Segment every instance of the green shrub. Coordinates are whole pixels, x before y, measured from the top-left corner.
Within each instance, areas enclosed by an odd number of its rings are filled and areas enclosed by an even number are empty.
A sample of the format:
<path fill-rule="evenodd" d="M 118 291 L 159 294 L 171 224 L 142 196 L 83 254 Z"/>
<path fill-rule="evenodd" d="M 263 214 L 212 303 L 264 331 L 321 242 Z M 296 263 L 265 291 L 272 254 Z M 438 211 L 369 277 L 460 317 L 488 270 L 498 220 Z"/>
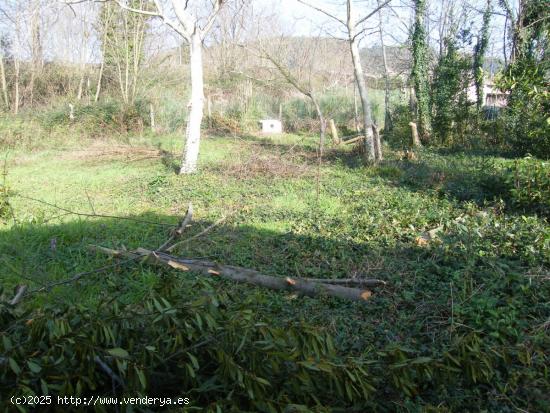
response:
<path fill-rule="evenodd" d="M 550 164 L 547 162 L 542 162 L 528 157 L 521 160 L 516 160 L 511 168 L 508 168 L 508 172 L 506 181 L 509 186 L 511 199 L 515 206 L 530 210 L 533 210 L 548 215 L 550 214 Z"/>
<path fill-rule="evenodd" d="M 540 16 L 548 16 L 548 7 L 547 2 L 540 0 L 528 0 L 522 7 L 522 24 L 515 47 L 516 56 L 504 72 L 499 81 L 501 88 L 510 93 L 504 119 L 509 135 L 508 139 L 517 151 L 521 155 L 529 154 L 546 159 L 550 158 L 550 92 L 548 88 L 550 80 L 550 24 L 548 18 Z"/>
<path fill-rule="evenodd" d="M 390 144 L 394 148 L 399 149 L 411 147 L 412 139 L 411 128 L 409 124 L 412 120 L 411 112 L 408 104 L 397 104 L 391 109 L 392 126 L 391 130 L 385 131 L 384 136 L 384 140 Z"/>
<path fill-rule="evenodd" d="M 124 133 L 132 131 L 141 131 L 144 127 L 149 125 L 149 111 L 148 102 L 141 100 L 137 100 L 134 104 L 127 106 L 115 100 L 106 100 L 98 103 L 86 105 L 75 105 L 74 110 L 74 120 L 70 120 L 70 110 L 68 105 L 64 105 L 51 110 L 46 110 L 39 114 L 39 119 L 42 126 L 48 130 L 51 130 L 58 126 L 74 124 L 79 128 L 87 132 L 91 136 L 98 135 L 102 135 L 112 132 Z"/>
<path fill-rule="evenodd" d="M 237 303 L 228 295 L 205 290 L 208 284 L 193 285 L 189 291 L 204 290 L 200 297 L 191 300 L 177 292 L 182 286 L 168 278 L 159 283 L 158 290 L 140 304 L 126 304 L 113 297 L 106 297 L 93 308 L 64 305 L 37 309 L 30 313 L 22 313 L 0 303 L 0 328 L 3 333 L 0 342 L 0 390 L 7 401 L 13 395 L 112 396 L 114 390 L 117 395 L 130 397 L 187 396 L 195 406 L 208 406 L 207 411 L 249 411 L 276 412 L 297 405 L 317 406 L 316 412 L 326 407 L 352 408 L 366 403 L 373 389 L 365 366 L 360 361 L 337 357 L 331 338 L 319 330 L 301 324 L 279 328 L 263 322 L 245 303 Z M 104 362 L 126 386 L 121 388 L 111 374 L 100 366 Z"/>

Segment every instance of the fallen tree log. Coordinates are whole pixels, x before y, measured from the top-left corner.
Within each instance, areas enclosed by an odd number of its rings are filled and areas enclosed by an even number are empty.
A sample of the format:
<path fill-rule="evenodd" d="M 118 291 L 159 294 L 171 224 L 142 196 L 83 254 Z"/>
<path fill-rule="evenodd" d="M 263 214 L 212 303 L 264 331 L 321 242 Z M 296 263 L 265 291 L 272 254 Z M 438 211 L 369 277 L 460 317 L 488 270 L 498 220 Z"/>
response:
<path fill-rule="evenodd" d="M 386 285 L 386 281 L 377 279 L 348 278 L 346 279 L 331 279 L 309 278 L 302 278 L 305 280 L 312 282 L 331 284 L 348 285 L 368 287 L 374 287 Z"/>
<path fill-rule="evenodd" d="M 326 279 L 322 282 L 293 277 L 278 277 L 266 275 L 254 270 L 236 266 L 224 265 L 202 260 L 179 258 L 162 252 L 139 248 L 134 251 L 120 251 L 94 245 L 89 245 L 91 250 L 115 257 L 122 257 L 136 259 L 142 257 L 153 264 L 167 266 L 182 271 L 193 271 L 208 276 L 216 276 L 237 282 L 250 284 L 274 290 L 289 291 L 312 297 L 322 294 L 349 300 L 364 302 L 373 294 L 367 289 L 353 288 L 327 283 Z"/>
<path fill-rule="evenodd" d="M 342 141 L 341 142 L 341 143 L 346 144 L 348 144 L 356 142 L 364 139 L 364 135 L 363 137 L 362 135 L 348 140 Z"/>

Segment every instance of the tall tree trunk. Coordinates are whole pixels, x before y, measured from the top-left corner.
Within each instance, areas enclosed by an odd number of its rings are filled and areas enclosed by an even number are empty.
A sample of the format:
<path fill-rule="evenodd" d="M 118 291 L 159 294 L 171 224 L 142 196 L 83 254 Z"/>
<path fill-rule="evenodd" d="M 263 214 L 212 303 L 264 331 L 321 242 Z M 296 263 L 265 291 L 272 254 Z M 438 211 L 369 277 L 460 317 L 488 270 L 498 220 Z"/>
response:
<path fill-rule="evenodd" d="M 364 77 L 363 69 L 361 63 L 358 45 L 358 35 L 356 25 L 356 19 L 353 7 L 352 0 L 347 0 L 347 23 L 350 49 L 353 63 L 355 78 L 362 105 L 365 137 L 366 155 L 368 161 L 376 161 L 376 153 L 374 143 L 374 138 L 372 128 L 373 123 L 372 121 L 371 108 L 368 96 L 368 93 Z"/>
<path fill-rule="evenodd" d="M 353 95 L 354 102 L 354 125 L 357 133 L 361 132 L 360 131 L 360 128 L 358 118 L 358 114 L 357 95 L 357 91 L 356 82 L 354 82 L 353 88 L 354 96 Z"/>
<path fill-rule="evenodd" d="M 429 52 L 425 27 L 426 0 L 415 0 L 415 21 L 412 42 L 413 66 L 411 75 L 414 85 L 417 103 L 418 117 L 418 125 L 421 139 L 425 143 L 429 142 L 431 135 L 431 116 L 429 98 Z"/>
<path fill-rule="evenodd" d="M 36 0 L 33 5 L 32 15 L 31 20 L 31 51 L 32 65 L 33 69 L 38 71 L 42 68 L 43 58 L 43 51 L 41 38 L 40 25 L 40 0 Z"/>
<path fill-rule="evenodd" d="M 40 0 L 37 0 L 33 2 L 31 13 L 32 11 L 31 22 L 31 77 L 29 86 L 30 92 L 30 105 L 33 106 L 34 96 L 34 88 L 36 76 L 42 67 L 42 61 L 43 55 L 40 31 Z"/>
<path fill-rule="evenodd" d="M 14 56 L 14 67 L 15 71 L 14 90 L 14 104 L 13 109 L 15 116 L 16 114 L 17 116 L 20 103 L 20 90 L 19 92 L 20 86 L 20 61 L 18 56 Z"/>
<path fill-rule="evenodd" d="M 320 134 L 319 147 L 319 151 L 322 157 L 325 143 L 326 127 L 326 120 L 318 103 L 316 98 L 315 98 L 313 94 L 310 94 L 309 96 L 314 106 L 320 121 Z"/>
<path fill-rule="evenodd" d="M 101 89 L 102 80 L 103 76 L 105 61 L 104 63 L 104 59 L 101 63 L 99 72 L 97 84 L 96 91 L 94 99 L 94 102 L 98 102 Z"/>
<path fill-rule="evenodd" d="M 2 94 L 5 107 L 6 110 L 9 110 L 9 105 L 8 90 L 6 78 L 4 59 L 3 55 L 0 51 L 0 73 L 2 88 Z"/>
<path fill-rule="evenodd" d="M 379 11 L 379 31 L 380 39 L 384 70 L 385 90 L 385 107 L 384 130 L 387 131 L 392 128 L 392 125 L 389 104 L 390 96 L 390 86 L 389 73 L 387 61 L 386 50 L 384 40 L 384 31 L 382 19 L 382 14 L 380 9 Z M 380 0 L 377 0 L 378 5 L 380 8 Z"/>
<path fill-rule="evenodd" d="M 355 40 L 350 40 L 350 45 L 355 74 L 358 90 L 362 105 L 363 111 L 363 124 L 365 136 L 366 154 L 368 160 L 373 161 L 377 158 L 376 157 L 372 128 L 372 119 L 370 103 L 368 98 L 368 94 L 364 78 L 364 75 L 360 60 L 359 50 Z"/>
<path fill-rule="evenodd" d="M 190 110 L 188 120 L 187 132 L 184 155 L 180 172 L 180 174 L 187 174 L 196 172 L 200 145 L 201 125 L 203 115 L 204 103 L 204 89 L 202 55 L 202 41 L 199 33 L 192 33 L 190 44 L 189 43 L 190 55 L 191 85 L 191 91 Z"/>
<path fill-rule="evenodd" d="M 373 131 L 373 137 L 375 149 L 376 156 L 376 160 L 379 161 L 383 160 L 382 147 L 379 131 L 378 127 L 373 123 L 372 129 Z"/>
<path fill-rule="evenodd" d="M 492 11 L 491 6 L 491 1 L 487 0 L 486 8 L 483 15 L 482 25 L 477 42 L 474 48 L 473 65 L 474 79 L 476 95 L 476 107 L 478 114 L 479 114 L 484 103 L 484 69 L 485 55 L 489 40 L 489 28 L 491 15 Z"/>
<path fill-rule="evenodd" d="M 77 93 L 77 100 L 81 100 L 82 99 L 84 84 L 84 73 L 82 70 L 81 76 L 79 82 Z"/>

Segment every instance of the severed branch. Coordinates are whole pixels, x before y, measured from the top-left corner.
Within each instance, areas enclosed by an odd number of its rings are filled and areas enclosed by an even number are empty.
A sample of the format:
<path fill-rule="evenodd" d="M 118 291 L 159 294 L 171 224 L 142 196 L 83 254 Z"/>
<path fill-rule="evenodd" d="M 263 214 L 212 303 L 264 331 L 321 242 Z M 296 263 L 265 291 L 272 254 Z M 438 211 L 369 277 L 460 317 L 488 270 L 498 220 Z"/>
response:
<path fill-rule="evenodd" d="M 23 298 L 27 290 L 27 286 L 25 285 L 19 285 L 16 289 L 16 293 L 14 297 L 9 302 L 10 305 L 14 306 L 18 304 Z"/>
<path fill-rule="evenodd" d="M 241 267 L 226 265 L 221 265 L 213 262 L 175 257 L 162 252 L 157 252 L 141 248 L 134 251 L 125 251 L 115 250 L 90 244 L 89 249 L 115 257 L 123 257 L 129 259 L 145 258 L 153 264 L 165 266 L 182 271 L 193 271 L 208 276 L 219 277 L 237 282 L 250 284 L 280 291 L 293 291 L 303 295 L 313 297 L 322 294 L 354 301 L 365 302 L 373 294 L 370 290 L 330 284 L 325 282 L 316 282 L 301 278 L 291 277 L 278 277 L 266 275 L 254 270 Z"/>
<path fill-rule="evenodd" d="M 173 232 L 167 241 L 157 248 L 157 251 L 165 251 L 175 239 L 179 238 L 185 230 L 190 223 L 192 219 L 193 213 L 193 207 L 191 202 L 190 202 L 185 216 L 178 228 L 175 230 Z"/>
<path fill-rule="evenodd" d="M 341 284 L 346 285 L 369 287 L 385 286 L 387 284 L 386 281 L 378 279 L 363 279 L 359 278 L 337 279 L 331 279 L 309 278 L 303 278 L 307 281 L 321 283 L 337 285 Z"/>
<path fill-rule="evenodd" d="M 75 282 L 86 276 L 103 272 L 118 267 L 123 264 L 133 261 L 140 257 L 136 257 L 134 258 L 129 258 L 126 260 L 94 269 L 89 271 L 82 272 L 75 274 L 69 278 L 54 282 L 51 283 L 30 291 L 26 294 L 24 296 L 45 291 L 49 291 L 54 287 L 61 285 L 68 284 Z"/>
<path fill-rule="evenodd" d="M 87 213 L 75 211 L 57 205 L 43 200 L 19 194 L 15 193 L 13 196 L 43 204 L 71 215 L 93 218 L 105 218 L 112 219 L 125 220 L 140 223 L 153 225 L 160 226 L 166 226 L 173 227 L 173 224 L 158 222 L 144 220 L 128 217 L 109 215 L 93 213 Z"/>
<path fill-rule="evenodd" d="M 217 226 L 224 222 L 227 218 L 227 216 L 224 216 L 218 220 L 199 233 L 187 239 L 178 242 L 160 251 L 165 251 L 170 252 L 172 251 L 178 246 L 200 237 L 204 235 L 209 232 Z"/>
<path fill-rule="evenodd" d="M 342 141 L 343 144 L 348 144 L 356 142 L 364 139 L 365 137 L 362 135 L 359 136 L 348 140 Z"/>
<path fill-rule="evenodd" d="M 96 355 L 95 357 L 94 355 L 94 360 L 99 366 L 111 379 L 114 382 L 122 387 L 125 387 L 123 381 L 100 357 Z"/>

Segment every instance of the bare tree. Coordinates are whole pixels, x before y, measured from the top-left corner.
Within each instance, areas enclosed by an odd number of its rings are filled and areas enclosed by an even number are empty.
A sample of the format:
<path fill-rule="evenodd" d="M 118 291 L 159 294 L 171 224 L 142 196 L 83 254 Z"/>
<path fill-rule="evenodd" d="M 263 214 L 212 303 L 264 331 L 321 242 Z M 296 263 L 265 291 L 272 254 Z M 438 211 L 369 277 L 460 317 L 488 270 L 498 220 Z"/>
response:
<path fill-rule="evenodd" d="M 0 73 L 2 92 L 3 102 L 6 110 L 9 110 L 10 103 L 9 101 L 8 94 L 8 90 L 6 76 L 6 72 L 4 60 L 4 54 L 2 49 L 1 51 L 1 44 L 0 47 Z"/>
<path fill-rule="evenodd" d="M 380 159 L 381 151 L 381 147 L 378 135 L 373 129 L 375 126 L 372 119 L 372 111 L 359 51 L 359 42 L 361 34 L 364 32 L 363 26 L 366 21 L 377 13 L 380 9 L 388 4 L 392 0 L 387 0 L 378 5 L 373 11 L 361 17 L 357 16 L 353 0 L 346 0 L 346 17 L 342 18 L 325 8 L 318 7 L 303 0 L 297 0 L 301 3 L 327 16 L 341 25 L 346 33 L 353 64 L 355 79 L 362 105 L 367 160 L 374 161 Z"/>
<path fill-rule="evenodd" d="M 385 93 L 384 107 L 385 107 L 384 127 L 385 131 L 391 130 L 391 118 L 389 105 L 390 95 L 390 82 L 388 66 L 384 38 L 384 31 L 382 15 L 382 11 L 383 10 L 379 9 L 378 13 L 379 19 L 379 30 L 381 50 L 384 69 Z M 380 8 L 381 2 L 381 0 L 377 0 L 377 3 Z"/>
<path fill-rule="evenodd" d="M 426 0 L 414 0 L 415 7 L 414 10 L 415 21 L 414 28 L 412 35 L 411 49 L 413 57 L 413 64 L 411 76 L 415 90 L 418 125 L 421 139 L 426 143 L 430 140 L 432 131 L 430 106 L 429 101 L 429 49 L 427 32 L 426 27 L 426 18 L 427 4 Z"/>
<path fill-rule="evenodd" d="M 42 68 L 43 62 L 43 53 L 41 37 L 41 29 L 40 20 L 41 4 L 40 0 L 34 0 L 29 3 L 30 8 L 29 13 L 30 14 L 31 36 L 31 75 L 29 88 L 30 92 L 30 105 L 32 106 L 34 99 L 34 88 L 35 80 Z"/>
<path fill-rule="evenodd" d="M 200 145 L 201 129 L 204 107 L 204 91 L 202 47 L 204 39 L 211 30 L 222 7 L 229 0 L 214 0 L 212 5 L 206 17 L 202 20 L 199 16 L 198 6 L 193 9 L 188 1 L 170 0 L 171 12 L 175 15 L 175 19 L 170 17 L 160 0 L 154 0 L 154 10 L 150 11 L 131 7 L 121 0 L 116 0 L 120 7 L 130 11 L 160 18 L 163 22 L 169 26 L 185 39 L 189 46 L 191 81 L 191 97 L 188 107 L 190 108 L 187 126 L 185 148 L 180 170 L 180 174 L 196 173 Z"/>
<path fill-rule="evenodd" d="M 101 80 L 106 65 L 115 72 L 115 76 L 123 102 L 127 105 L 132 104 L 136 98 L 141 78 L 142 63 L 144 56 L 144 42 L 147 30 L 148 16 L 117 7 L 110 3 L 104 3 L 99 16 L 99 30 L 102 35 L 101 49 L 103 57 L 100 69 L 100 77 L 96 91 L 97 99 L 100 88 Z M 143 0 L 133 0 L 133 5 L 141 10 L 146 8 L 147 2 Z"/>
<path fill-rule="evenodd" d="M 21 58 L 21 18 L 22 20 L 21 12 L 17 6 L 15 13 L 15 28 L 13 60 L 14 66 L 14 90 L 13 111 L 16 116 L 19 112 L 20 100 L 20 86 Z"/>

